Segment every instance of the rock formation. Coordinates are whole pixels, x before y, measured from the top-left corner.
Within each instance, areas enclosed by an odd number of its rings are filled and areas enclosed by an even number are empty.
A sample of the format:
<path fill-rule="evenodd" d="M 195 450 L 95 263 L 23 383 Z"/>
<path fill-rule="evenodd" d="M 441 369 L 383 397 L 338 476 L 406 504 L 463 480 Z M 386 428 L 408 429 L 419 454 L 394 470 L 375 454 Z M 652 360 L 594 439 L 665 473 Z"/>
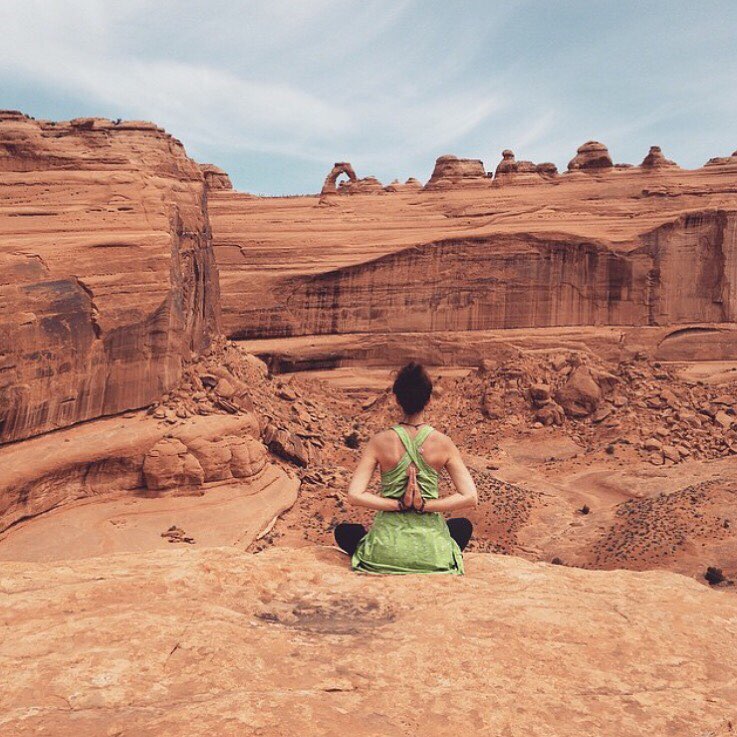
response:
<path fill-rule="evenodd" d="M 737 378 L 725 359 L 737 360 L 737 216 L 734 156 L 692 172 L 679 169 L 654 146 L 640 168 L 614 167 L 601 143 L 581 146 L 570 175 L 557 177 L 554 165 L 519 161 L 507 149 L 492 181 L 480 161 L 441 157 L 425 194 L 416 179 L 383 187 L 374 177 L 357 178 L 349 164 L 336 164 L 322 197 L 258 198 L 233 192 L 223 170 L 189 160 L 179 143 L 151 124 L 86 118 L 54 124 L 10 112 L 0 117 L 0 443 L 0 475 L 0 552 L 5 635 L 0 653 L 0 732 L 14 735 L 127 733 L 310 734 L 344 734 L 359 725 L 368 734 L 518 731 L 522 734 L 730 735 L 734 708 L 737 557 Z M 430 364 L 435 384 L 426 419 L 457 439 L 480 492 L 465 576 L 450 599 L 441 579 L 364 580 L 349 573 L 347 558 L 325 547 L 338 520 L 370 521 L 370 512 L 346 508 L 347 481 L 369 437 L 396 419 L 389 367 L 411 358 Z M 450 616 L 472 637 L 476 655 L 470 658 L 444 626 Z M 220 298 L 213 250 L 221 267 L 225 330 L 240 343 L 218 335 Z M 418 716 L 417 705 L 429 692 L 442 707 Z M 466 680 L 442 694 L 447 672 Z"/>
<path fill-rule="evenodd" d="M 266 447 L 252 436 L 229 435 L 210 440 L 200 437 L 192 439 L 188 445 L 174 437 L 166 437 L 150 448 L 145 457 L 142 470 L 147 489 L 156 491 L 174 488 L 201 487 L 205 482 L 220 481 L 235 478 L 253 478 L 263 471 L 267 462 Z"/>
<path fill-rule="evenodd" d="M 233 188 L 229 175 L 222 169 L 212 164 L 200 164 L 199 167 L 203 174 L 208 189 L 213 190 L 232 190 Z"/>
<path fill-rule="evenodd" d="M 7 563 L 3 565 L 4 635 L 0 669 L 6 675 L 0 700 L 0 726 L 11 735 L 189 734 L 246 735 L 444 735 L 456 733 L 579 736 L 583 734 L 686 737 L 732 733 L 727 721 L 734 719 L 737 635 L 731 624 L 737 616 L 737 600 L 670 573 L 591 572 L 494 555 L 468 555 L 466 579 L 452 582 L 434 576 L 386 578 L 356 576 L 338 551 L 315 547 L 246 554 L 234 549 L 175 549 L 49 564 Z M 418 713 L 416 705 L 432 693 L 434 704 Z"/>
<path fill-rule="evenodd" d="M 328 174 L 324 182 L 321 192 L 322 195 L 329 194 L 337 192 L 337 181 L 340 176 L 344 175 L 348 177 L 348 181 L 352 182 L 356 182 L 357 178 L 354 170 L 350 163 L 346 162 L 336 162 L 331 170 Z"/>
<path fill-rule="evenodd" d="M 645 326 L 700 322 L 733 322 L 737 317 L 737 295 L 722 266 L 726 257 L 728 266 L 737 256 L 733 249 L 737 219 L 731 212 L 715 211 L 681 218 L 636 237 L 625 250 L 612 242 L 552 234 L 496 233 L 485 236 L 447 238 L 400 249 L 359 264 L 342 266 L 317 274 L 290 277 L 284 302 L 275 293 L 267 309 L 259 303 L 234 332 L 241 337 L 314 335 L 335 333 L 399 331 L 429 333 L 464 330 L 486 330 L 599 324 Z M 414 276 L 420 272 L 423 276 L 419 283 Z M 415 284 L 409 294 L 405 286 Z"/>
<path fill-rule="evenodd" d="M 547 181 L 544 165 L 519 165 L 507 151 L 496 179 L 529 178 L 524 187 L 493 187 L 481 164 L 440 157 L 431 188 L 440 187 L 433 196 L 397 189 L 391 197 L 354 197 L 350 213 L 335 209 L 329 217 L 314 208 L 314 199 L 237 200 L 229 193 L 212 193 L 209 201 L 217 256 L 223 275 L 224 326 L 229 337 L 283 341 L 263 349 L 295 358 L 295 351 L 304 350 L 317 365 L 333 364 L 360 354 L 405 356 L 399 333 L 413 333 L 412 348 L 436 357 L 438 341 L 442 341 L 444 362 L 460 357 L 473 363 L 502 338 L 482 332 L 512 329 L 612 326 L 613 350 L 622 335 L 631 335 L 641 347 L 670 359 L 705 351 L 717 361 L 737 357 L 737 343 L 729 326 L 737 317 L 731 270 L 734 259 L 735 194 L 733 165 L 712 165 L 690 172 L 671 165 L 628 169 L 603 168 L 601 177 L 561 176 Z M 579 165 L 589 165 L 597 147 L 583 147 Z M 325 335 L 322 345 L 298 340 L 308 335 Z M 705 326 L 699 333 L 678 326 Z M 301 227 L 290 226 L 287 210 Z M 466 188 L 463 181 L 486 184 Z M 283 340 L 292 337 L 294 349 Z"/>
<path fill-rule="evenodd" d="M 606 169 L 612 167 L 613 163 L 606 146 L 600 142 L 594 141 L 589 141 L 578 147 L 576 156 L 568 163 L 568 170 L 572 171 L 583 170 L 581 171 Z"/>
<path fill-rule="evenodd" d="M 0 536 L 23 520 L 37 517 L 53 509 L 61 511 L 76 501 L 119 495 L 162 499 L 171 495 L 211 495 L 215 486 L 237 486 L 241 494 L 257 493 L 270 484 L 275 498 L 259 506 L 261 515 L 272 511 L 294 495 L 296 484 L 271 462 L 278 456 L 286 460 L 287 467 L 309 467 L 320 461 L 319 440 L 315 440 L 316 408 L 304 404 L 284 382 L 270 380 L 265 364 L 233 344 L 216 337 L 207 353 L 184 369 L 180 382 L 146 411 L 88 423 L 44 436 L 0 447 Z M 273 454 L 267 458 L 266 445 Z"/>
<path fill-rule="evenodd" d="M 400 183 L 399 180 L 395 180 L 384 188 L 386 192 L 397 192 L 420 191 L 422 188 L 422 184 L 416 178 L 410 177 L 404 183 Z"/>
<path fill-rule="evenodd" d="M 430 180 L 425 186 L 427 191 L 471 187 L 485 186 L 489 184 L 486 172 L 482 161 L 477 159 L 467 159 L 459 158 L 453 155 L 445 155 L 437 158 Z"/>
<path fill-rule="evenodd" d="M 674 167 L 678 166 L 675 162 L 665 158 L 660 147 L 658 146 L 651 146 L 647 155 L 643 160 L 640 166 L 644 169 L 652 169 Z"/>
<path fill-rule="evenodd" d="M 187 157 L 181 143 L 150 123 L 84 118 L 62 123 L 35 121 L 17 112 L 0 113 L 0 174 L 2 181 L 0 220 L 0 293 L 5 309 L 0 312 L 0 442 L 20 439 L 85 420 L 149 404 L 180 379 L 183 362 L 206 347 L 219 327 L 219 284 L 212 250 L 203 176 L 197 164 Z"/>
<path fill-rule="evenodd" d="M 349 180 L 340 183 L 338 187 L 338 193 L 355 194 L 374 194 L 383 192 L 384 188 L 381 182 L 375 176 L 368 176 L 351 181 Z"/>
<path fill-rule="evenodd" d="M 733 166 L 737 165 L 737 150 L 729 156 L 725 157 L 715 157 L 710 159 L 706 162 L 705 166 Z"/>
<path fill-rule="evenodd" d="M 323 202 L 329 199 L 327 196 L 333 194 L 375 194 L 384 192 L 385 188 L 377 178 L 373 176 L 358 179 L 350 163 L 346 162 L 336 162 L 333 168 L 326 178 L 321 191 L 321 197 Z M 346 175 L 348 179 L 337 183 L 338 178 L 342 175 Z"/>
<path fill-rule="evenodd" d="M 541 177 L 546 180 L 558 175 L 557 167 L 551 163 L 535 164 L 530 161 L 517 161 L 512 150 L 506 149 L 502 153 L 502 160 L 497 166 L 494 177 L 495 183 L 500 185 L 514 183 L 538 183 Z"/>

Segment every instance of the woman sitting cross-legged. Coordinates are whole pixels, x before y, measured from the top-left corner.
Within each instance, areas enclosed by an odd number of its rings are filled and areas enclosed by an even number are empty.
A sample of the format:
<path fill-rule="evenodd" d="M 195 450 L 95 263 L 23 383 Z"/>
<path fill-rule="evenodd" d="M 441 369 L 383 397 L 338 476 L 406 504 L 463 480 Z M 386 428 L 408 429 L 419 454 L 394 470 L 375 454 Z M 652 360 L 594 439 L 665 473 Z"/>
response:
<path fill-rule="evenodd" d="M 446 521 L 442 513 L 477 506 L 477 491 L 472 478 L 452 440 L 424 422 L 423 413 L 432 393 L 432 382 L 421 364 L 410 363 L 399 372 L 392 390 L 404 415 L 399 423 L 371 438 L 360 459 L 349 486 L 347 499 L 349 503 L 379 511 L 368 534 L 361 524 L 339 523 L 334 532 L 337 544 L 352 557 L 354 570 L 372 573 L 444 573 L 460 575 L 464 572 L 462 552 L 471 537 L 472 525 L 468 519 L 457 518 Z M 438 476 L 443 467 L 447 469 L 456 492 L 439 499 Z M 381 486 L 379 495 L 366 491 L 377 465 L 381 473 Z"/>

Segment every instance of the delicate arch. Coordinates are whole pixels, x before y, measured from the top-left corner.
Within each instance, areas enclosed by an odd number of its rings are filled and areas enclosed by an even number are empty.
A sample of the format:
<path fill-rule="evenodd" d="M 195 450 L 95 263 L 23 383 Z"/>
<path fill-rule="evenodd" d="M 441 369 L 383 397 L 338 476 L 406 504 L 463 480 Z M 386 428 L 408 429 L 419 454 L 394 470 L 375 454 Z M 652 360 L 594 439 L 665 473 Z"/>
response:
<path fill-rule="evenodd" d="M 356 182 L 357 178 L 352 166 L 347 162 L 336 162 L 326 178 L 320 194 L 335 193 L 337 190 L 336 183 L 338 178 L 341 174 L 345 174 L 351 182 Z"/>

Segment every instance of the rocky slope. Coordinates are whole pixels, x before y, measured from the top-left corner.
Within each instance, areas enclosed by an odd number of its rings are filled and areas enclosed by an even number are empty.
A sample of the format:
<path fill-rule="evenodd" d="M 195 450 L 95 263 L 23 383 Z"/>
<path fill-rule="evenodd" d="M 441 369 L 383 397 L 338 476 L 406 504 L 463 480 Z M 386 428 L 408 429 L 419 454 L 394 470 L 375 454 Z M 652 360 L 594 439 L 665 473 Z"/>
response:
<path fill-rule="evenodd" d="M 1 581 L 5 635 L 0 646 L 0 672 L 12 675 L 0 694 L 0 731 L 20 737 L 40 734 L 81 737 L 104 734 L 271 735 L 443 735 L 459 733 L 579 737 L 583 734 L 686 737 L 732 733 L 728 722 L 737 716 L 737 600 L 669 573 L 587 572 L 491 555 L 468 555 L 466 578 L 355 576 L 339 552 L 317 548 L 250 555 L 223 548 L 119 555 L 53 565 L 6 564 Z"/>
<path fill-rule="evenodd" d="M 219 329 L 219 282 L 211 244 L 204 175 L 196 163 L 188 158 L 181 143 L 151 123 L 84 118 L 62 123 L 33 120 L 17 112 L 0 112 L 0 442 L 20 439 L 85 420 L 149 404 L 179 380 L 184 361 L 207 346 Z"/>

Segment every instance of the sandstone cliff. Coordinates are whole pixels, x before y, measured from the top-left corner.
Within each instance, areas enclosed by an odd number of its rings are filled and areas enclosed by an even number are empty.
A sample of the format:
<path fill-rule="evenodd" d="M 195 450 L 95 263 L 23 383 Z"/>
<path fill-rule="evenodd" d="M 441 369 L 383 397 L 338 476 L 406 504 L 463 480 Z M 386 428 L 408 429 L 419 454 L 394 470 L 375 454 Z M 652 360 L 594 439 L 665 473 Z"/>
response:
<path fill-rule="evenodd" d="M 96 737 L 101 734 L 171 735 L 282 735 L 369 736 L 466 734 L 629 737 L 645 736 L 701 737 L 721 728 L 727 736 L 736 714 L 737 599 L 666 572 L 590 572 L 490 555 L 468 555 L 466 577 L 370 577 L 350 573 L 345 556 L 324 548 L 272 550 L 255 556 L 224 548 L 116 555 L 58 564 L 5 564 L 0 592 L 4 599 L 5 640 L 0 653 L 0 673 L 11 674 L 0 695 L 0 732 L 22 737 L 43 733 L 63 737 Z"/>
<path fill-rule="evenodd" d="M 150 123 L 85 118 L 63 123 L 35 121 L 17 112 L 0 113 L 0 441 L 17 440 L 83 420 L 149 404 L 178 380 L 184 360 L 206 347 L 219 328 L 219 282 L 212 249 L 204 176 L 177 140 Z"/>
<path fill-rule="evenodd" d="M 472 331 L 583 326 L 662 327 L 736 322 L 737 165 L 712 166 L 691 172 L 660 164 L 632 169 L 595 168 L 596 176 L 575 172 L 547 180 L 537 172 L 520 172 L 510 153 L 498 177 L 533 177 L 526 187 L 459 188 L 433 192 L 394 192 L 383 198 L 356 196 L 329 209 L 315 207 L 315 199 L 241 200 L 224 193 L 210 199 L 216 253 L 221 272 L 225 331 L 238 339 L 358 333 Z"/>

